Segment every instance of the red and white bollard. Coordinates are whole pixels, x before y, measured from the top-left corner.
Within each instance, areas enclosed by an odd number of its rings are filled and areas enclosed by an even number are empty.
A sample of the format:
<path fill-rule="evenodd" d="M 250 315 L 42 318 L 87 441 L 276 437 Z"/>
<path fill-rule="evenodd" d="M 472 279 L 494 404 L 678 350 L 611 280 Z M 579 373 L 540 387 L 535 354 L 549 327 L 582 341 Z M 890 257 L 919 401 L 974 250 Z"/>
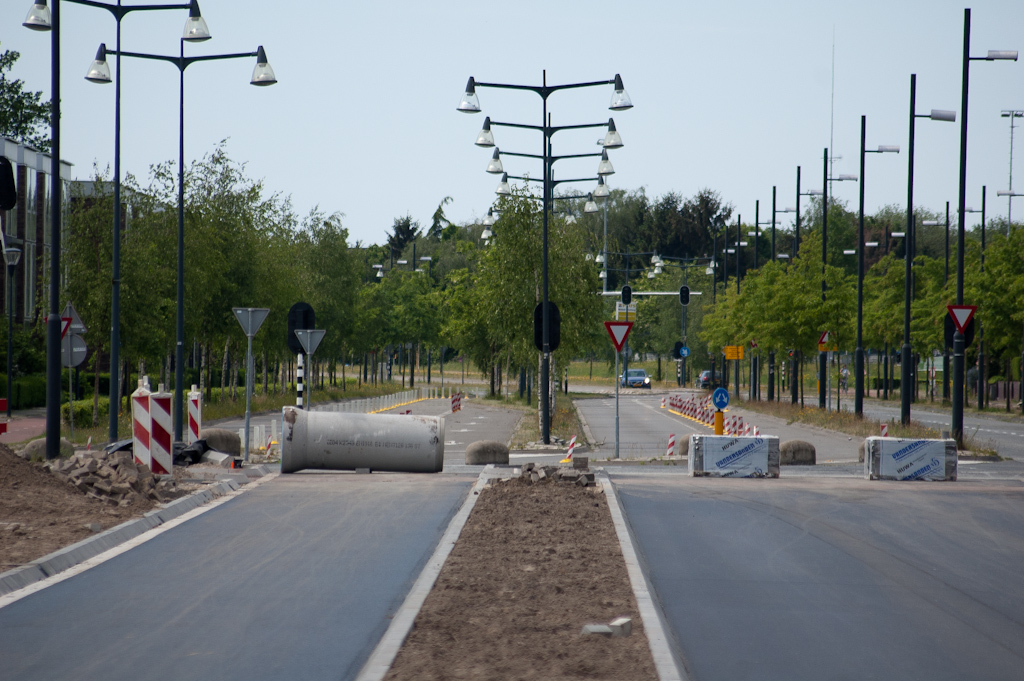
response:
<path fill-rule="evenodd" d="M 164 387 L 161 383 L 158 387 L 158 392 L 149 395 L 149 413 L 151 420 L 150 454 L 151 458 L 150 469 L 154 474 L 167 475 L 173 473 L 172 452 L 173 430 L 172 407 L 172 394 L 164 391 Z"/>
<path fill-rule="evenodd" d="M 149 397 L 150 393 L 148 376 L 138 380 L 138 388 L 131 394 L 133 453 L 136 463 L 151 467 L 152 460 L 150 452 L 151 430 L 150 404 Z"/>
<path fill-rule="evenodd" d="M 661 404 L 660 408 L 663 409 L 667 408 L 666 407 L 666 399 L 667 398 L 663 397 L 661 399 Z"/>
<path fill-rule="evenodd" d="M 191 390 L 188 394 L 188 419 L 186 437 L 186 444 L 190 445 L 199 439 L 199 435 L 202 425 L 202 395 L 198 390 L 196 385 L 192 385 Z"/>
<path fill-rule="evenodd" d="M 886 423 L 881 423 L 880 425 L 881 437 L 888 437 L 888 424 Z"/>
<path fill-rule="evenodd" d="M 457 392 L 452 395 L 451 400 L 451 405 L 452 413 L 454 413 L 461 410 L 461 392 Z"/>
<path fill-rule="evenodd" d="M 669 439 L 666 456 L 675 456 L 676 443 L 675 434 L 670 434 Z"/>

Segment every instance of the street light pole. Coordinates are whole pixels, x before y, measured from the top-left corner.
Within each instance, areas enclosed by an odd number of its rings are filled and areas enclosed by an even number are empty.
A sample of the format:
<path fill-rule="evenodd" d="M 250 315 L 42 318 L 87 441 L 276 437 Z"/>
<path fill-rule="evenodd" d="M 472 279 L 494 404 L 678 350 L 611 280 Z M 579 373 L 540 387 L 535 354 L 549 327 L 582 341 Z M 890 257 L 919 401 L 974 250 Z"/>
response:
<path fill-rule="evenodd" d="M 12 388 L 13 364 L 13 319 L 15 311 L 13 286 L 15 269 L 20 259 L 21 250 L 17 248 L 6 248 L 4 252 L 5 261 L 7 266 L 8 283 L 7 287 L 8 301 L 8 333 L 7 356 L 7 401 L 6 415 L 9 421 L 12 414 L 13 392 Z"/>
<path fill-rule="evenodd" d="M 1015 124 L 1013 119 L 1024 117 L 1024 110 L 1003 110 L 1000 117 L 1005 117 L 1010 119 L 1010 137 L 1009 160 L 1009 183 L 1008 190 L 1012 193 L 1013 149 Z M 1007 237 L 1009 234 L 1009 229 L 1012 222 L 1012 200 L 1008 197 Z"/>
<path fill-rule="evenodd" d="M 175 364 L 174 429 L 175 441 L 181 441 L 183 432 L 184 359 L 184 75 L 186 67 L 197 62 L 252 57 L 257 57 L 250 84 L 258 86 L 268 86 L 277 82 L 262 45 L 252 52 L 184 57 L 184 42 L 197 40 L 190 37 L 188 23 L 185 36 L 180 41 L 180 51 L 178 57 L 116 50 L 115 55 L 168 62 L 179 69 L 179 164 L 177 202 L 178 200 L 176 339 Z M 106 69 L 106 78 L 109 82 L 109 71 L 105 63 L 105 55 L 109 52 L 102 44 L 88 78 L 93 82 L 104 82 L 102 69 Z"/>
<path fill-rule="evenodd" d="M 966 190 L 969 72 L 970 61 L 975 60 L 993 61 L 998 60 L 1017 60 L 1019 54 L 1015 51 L 990 50 L 984 58 L 970 58 L 970 31 L 971 9 L 964 8 L 964 29 L 962 78 L 960 159 L 958 205 L 956 304 L 963 305 L 964 269 L 964 248 L 965 234 L 964 225 Z M 965 345 L 964 334 L 955 328 L 953 343 L 953 387 L 950 435 L 961 445 L 963 440 L 963 428 Z"/>
<path fill-rule="evenodd" d="M 550 317 L 548 263 L 548 246 L 549 216 L 554 186 L 559 183 L 581 180 L 553 180 L 553 163 L 561 158 L 593 156 L 589 154 L 556 157 L 551 154 L 551 139 L 555 132 L 567 129 L 575 129 L 608 126 L 608 140 L 615 131 L 612 118 L 607 123 L 564 126 L 552 126 L 549 119 L 547 105 L 548 97 L 555 92 L 562 90 L 607 85 L 614 85 L 614 91 L 609 108 L 614 111 L 627 110 L 633 106 L 618 74 L 611 80 L 567 84 L 549 87 L 546 82 L 546 71 L 543 71 L 541 86 L 534 86 L 476 82 L 471 76 L 457 110 L 467 113 L 479 113 L 481 109 L 475 88 L 482 87 L 531 91 L 542 98 L 542 120 L 540 126 L 521 124 L 491 122 L 492 126 L 497 125 L 536 130 L 542 132 L 542 154 L 538 156 L 527 154 L 508 154 L 542 159 L 542 300 L 541 307 L 542 329 L 542 344 L 541 383 L 543 387 L 540 401 L 542 442 L 550 444 Z M 607 158 L 607 149 L 621 147 L 621 139 L 616 145 L 606 141 L 598 176 L 610 175 L 614 172 Z M 602 173 L 606 163 L 608 169 Z"/>

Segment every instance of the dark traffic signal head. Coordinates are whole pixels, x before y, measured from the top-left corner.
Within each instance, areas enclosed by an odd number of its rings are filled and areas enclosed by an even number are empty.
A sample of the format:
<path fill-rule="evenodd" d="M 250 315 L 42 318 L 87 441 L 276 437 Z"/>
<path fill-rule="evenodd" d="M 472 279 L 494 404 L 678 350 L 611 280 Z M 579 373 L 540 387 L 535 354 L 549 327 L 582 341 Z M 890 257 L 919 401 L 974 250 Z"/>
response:
<path fill-rule="evenodd" d="M 631 303 L 632 293 L 632 288 L 628 285 L 624 285 L 621 291 L 621 302 L 626 305 L 628 305 Z"/>
<path fill-rule="evenodd" d="M 690 290 L 688 286 L 685 285 L 680 288 L 679 292 L 679 296 L 682 306 L 687 306 L 690 301 Z"/>

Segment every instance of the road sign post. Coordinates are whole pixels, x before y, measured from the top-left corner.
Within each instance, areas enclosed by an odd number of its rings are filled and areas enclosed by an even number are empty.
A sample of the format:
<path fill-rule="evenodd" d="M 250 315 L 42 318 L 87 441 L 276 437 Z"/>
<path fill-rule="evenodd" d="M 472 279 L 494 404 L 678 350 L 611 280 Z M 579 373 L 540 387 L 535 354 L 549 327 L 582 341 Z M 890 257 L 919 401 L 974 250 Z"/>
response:
<path fill-rule="evenodd" d="M 295 329 L 294 334 L 305 352 L 305 355 L 311 359 L 316 350 L 323 339 L 325 334 L 325 330 L 309 329 Z M 311 398 L 310 400 L 311 389 L 307 389 L 306 394 L 306 402 L 311 405 Z M 313 365 L 310 360 L 310 367 Z"/>
<path fill-rule="evenodd" d="M 712 395 L 712 401 L 716 409 L 714 416 L 714 431 L 715 435 L 724 435 L 724 410 L 729 404 L 729 392 L 724 388 L 719 387 L 715 389 Z"/>
<path fill-rule="evenodd" d="M 619 355 L 627 339 L 633 325 L 633 322 L 612 322 L 606 321 L 604 324 L 616 350 L 615 387 L 615 456 L 618 460 L 620 448 L 619 445 L 620 441 L 619 434 L 619 385 L 621 381 L 619 379 Z"/>
<path fill-rule="evenodd" d="M 250 441 L 250 423 L 252 390 L 254 379 L 254 362 L 252 350 L 252 344 L 253 338 L 256 334 L 268 315 L 270 310 L 266 308 L 233 308 L 233 312 L 240 324 L 247 338 L 246 391 L 245 431 L 243 456 L 245 461 L 249 461 Z"/>

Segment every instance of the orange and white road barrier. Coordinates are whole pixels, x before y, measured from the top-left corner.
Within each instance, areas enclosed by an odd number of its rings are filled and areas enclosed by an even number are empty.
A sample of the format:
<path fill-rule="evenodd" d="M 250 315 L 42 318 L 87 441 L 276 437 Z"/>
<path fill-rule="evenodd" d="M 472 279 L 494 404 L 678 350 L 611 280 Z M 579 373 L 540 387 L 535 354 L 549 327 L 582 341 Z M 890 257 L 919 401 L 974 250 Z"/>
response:
<path fill-rule="evenodd" d="M 451 405 L 452 413 L 456 412 L 461 410 L 461 399 L 462 395 L 460 391 L 452 395 L 451 400 Z"/>
<path fill-rule="evenodd" d="M 675 434 L 670 434 L 669 439 L 666 456 L 674 456 L 676 447 L 676 438 Z"/>
<path fill-rule="evenodd" d="M 153 473 L 159 475 L 167 475 L 173 473 L 172 452 L 173 429 L 172 408 L 172 393 L 164 391 L 164 386 L 160 384 L 157 392 L 149 395 L 149 413 L 151 420 L 150 454 L 151 458 L 150 468 Z"/>
<path fill-rule="evenodd" d="M 577 436 L 574 435 L 571 439 L 569 445 L 568 451 L 565 459 L 561 460 L 560 463 L 568 463 L 572 461 L 572 458 L 576 444 Z"/>
<path fill-rule="evenodd" d="M 888 437 L 888 424 L 886 423 L 881 423 L 880 425 L 881 437 Z"/>
<path fill-rule="evenodd" d="M 188 417 L 186 437 L 186 443 L 190 445 L 199 439 L 199 435 L 202 425 L 202 395 L 198 390 L 196 385 L 192 385 L 187 397 L 188 413 Z"/>
<path fill-rule="evenodd" d="M 131 394 L 133 453 L 136 463 L 151 466 L 152 461 L 150 452 L 151 430 L 149 378 L 145 376 L 138 380 L 138 388 Z"/>

